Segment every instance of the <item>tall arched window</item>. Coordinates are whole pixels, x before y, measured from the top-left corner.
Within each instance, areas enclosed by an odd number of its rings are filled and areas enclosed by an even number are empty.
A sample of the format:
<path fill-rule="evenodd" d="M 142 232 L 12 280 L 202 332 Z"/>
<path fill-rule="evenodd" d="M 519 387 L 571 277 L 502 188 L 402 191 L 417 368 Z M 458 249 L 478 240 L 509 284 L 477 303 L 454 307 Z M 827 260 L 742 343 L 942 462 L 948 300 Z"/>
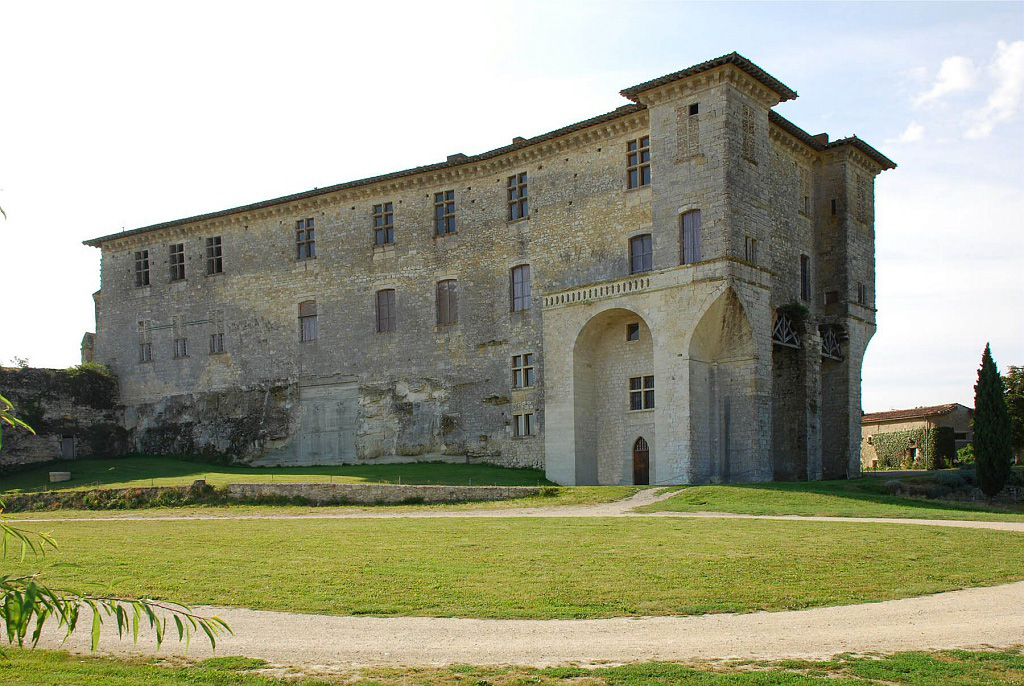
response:
<path fill-rule="evenodd" d="M 701 248 L 701 210 L 692 210 L 682 215 L 681 220 L 681 264 L 688 264 L 702 261 Z"/>

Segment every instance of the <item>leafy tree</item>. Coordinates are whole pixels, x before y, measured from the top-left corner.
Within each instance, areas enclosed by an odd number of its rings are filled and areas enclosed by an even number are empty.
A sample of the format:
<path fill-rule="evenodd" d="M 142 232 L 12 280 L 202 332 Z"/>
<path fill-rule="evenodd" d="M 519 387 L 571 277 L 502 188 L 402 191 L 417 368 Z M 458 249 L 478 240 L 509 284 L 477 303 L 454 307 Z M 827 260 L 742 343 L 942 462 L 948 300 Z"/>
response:
<path fill-rule="evenodd" d="M 76 630 L 83 609 L 91 609 L 91 644 L 93 651 L 97 647 L 104 618 L 114 618 L 120 638 L 129 633 L 137 643 L 140 626 L 148 626 L 155 632 L 158 648 L 166 637 L 168 617 L 173 621 L 178 639 L 189 643 L 193 634 L 202 631 L 215 648 L 217 634 L 231 630 L 219 617 L 207 617 L 196 614 L 186 605 L 172 602 L 81 593 L 70 589 L 52 588 L 45 583 L 40 572 L 22 576 L 0 573 L 0 623 L 4 623 L 8 642 L 23 646 L 27 638 L 35 646 L 46 622 L 52 619 L 70 635 Z M 42 555 L 48 547 L 57 550 L 57 543 L 49 534 L 32 532 L 12 525 L 0 516 L 0 558 L 6 558 L 11 548 L 20 548 L 21 560 L 29 554 Z M 34 432 L 26 423 L 14 416 L 12 403 L 0 395 L 0 432 L 4 424 Z"/>
<path fill-rule="evenodd" d="M 1003 376 L 1004 390 L 1004 395 L 1011 422 L 1012 444 L 1014 450 L 1018 455 L 1024 452 L 1024 366 L 1010 366 L 1007 373 Z"/>
<path fill-rule="evenodd" d="M 986 344 L 978 374 L 978 381 L 975 386 L 974 447 L 978 484 L 989 499 L 1002 490 L 1010 474 L 1010 464 L 1012 452 L 1010 420 L 1005 400 L 1002 379 L 991 354 L 990 347 Z"/>

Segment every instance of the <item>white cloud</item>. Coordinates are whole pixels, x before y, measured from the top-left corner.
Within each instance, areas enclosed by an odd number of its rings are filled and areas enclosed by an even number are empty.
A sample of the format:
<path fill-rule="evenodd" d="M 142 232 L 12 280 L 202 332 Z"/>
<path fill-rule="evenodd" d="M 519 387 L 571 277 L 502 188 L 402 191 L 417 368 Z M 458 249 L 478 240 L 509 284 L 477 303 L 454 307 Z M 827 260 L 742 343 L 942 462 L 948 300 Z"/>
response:
<path fill-rule="evenodd" d="M 966 137 L 975 139 L 987 137 L 997 124 L 1014 119 L 1020 111 L 1024 89 L 1024 41 L 1019 40 L 1012 43 L 998 41 L 996 52 L 987 70 L 995 83 L 994 89 L 990 94 L 985 107 L 971 113 L 973 124 L 966 133 Z"/>
<path fill-rule="evenodd" d="M 897 138 L 893 139 L 886 139 L 886 143 L 909 143 L 921 141 L 924 137 L 924 126 L 913 120 Z"/>
<path fill-rule="evenodd" d="M 914 101 L 915 105 L 921 105 L 930 101 L 938 99 L 949 94 L 973 88 L 977 82 L 978 71 L 970 57 L 951 56 L 944 59 L 937 74 L 935 82 L 931 89 L 917 96 Z"/>

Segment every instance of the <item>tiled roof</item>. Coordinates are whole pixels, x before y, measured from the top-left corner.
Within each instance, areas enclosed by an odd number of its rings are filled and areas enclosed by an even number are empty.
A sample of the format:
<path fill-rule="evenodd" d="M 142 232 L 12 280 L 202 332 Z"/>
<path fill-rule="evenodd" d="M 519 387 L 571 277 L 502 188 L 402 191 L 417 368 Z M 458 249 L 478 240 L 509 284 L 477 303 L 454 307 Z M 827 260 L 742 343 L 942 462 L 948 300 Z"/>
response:
<path fill-rule="evenodd" d="M 99 247 L 107 241 L 156 230 L 222 217 L 241 212 L 252 211 L 290 202 L 314 197 L 334 192 L 444 169 L 476 163 L 506 154 L 516 150 L 563 136 L 585 128 L 602 124 L 647 109 L 643 105 L 627 104 L 607 113 L 534 137 L 473 156 L 453 156 L 444 162 L 427 165 L 293 194 L 232 208 L 151 225 L 83 241 L 85 245 Z"/>
<path fill-rule="evenodd" d="M 851 145 L 862 152 L 874 161 L 884 170 L 896 168 L 896 163 L 855 135 L 826 143 L 822 143 L 802 129 L 774 111 L 769 109 L 769 121 L 786 131 L 802 142 L 816 150 L 821 151 L 845 145 Z"/>
<path fill-rule="evenodd" d="M 866 424 L 879 422 L 921 418 L 945 415 L 960 407 L 971 410 L 965 406 L 955 403 L 934 406 L 920 407 L 910 409 L 900 410 L 895 410 L 862 415 L 862 424 Z"/>
<path fill-rule="evenodd" d="M 779 95 L 782 102 L 797 98 L 797 93 L 776 79 L 746 58 L 734 52 L 699 64 L 625 89 L 619 92 L 625 97 L 635 101 L 637 95 L 645 91 L 685 78 L 729 64 L 736 66 Z"/>

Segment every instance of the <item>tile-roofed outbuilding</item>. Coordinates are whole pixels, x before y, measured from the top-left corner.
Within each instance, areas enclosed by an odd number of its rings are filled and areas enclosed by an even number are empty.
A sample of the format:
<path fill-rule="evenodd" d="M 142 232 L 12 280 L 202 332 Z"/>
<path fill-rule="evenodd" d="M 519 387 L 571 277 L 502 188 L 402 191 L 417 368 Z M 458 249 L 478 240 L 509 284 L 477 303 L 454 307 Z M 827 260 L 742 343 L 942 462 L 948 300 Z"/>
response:
<path fill-rule="evenodd" d="M 862 424 L 866 424 L 887 421 L 892 421 L 923 418 L 946 415 L 959 407 L 966 407 L 956 403 L 943 404 L 943 405 L 920 407 L 901 410 L 895 410 L 866 414 L 862 415 Z"/>

